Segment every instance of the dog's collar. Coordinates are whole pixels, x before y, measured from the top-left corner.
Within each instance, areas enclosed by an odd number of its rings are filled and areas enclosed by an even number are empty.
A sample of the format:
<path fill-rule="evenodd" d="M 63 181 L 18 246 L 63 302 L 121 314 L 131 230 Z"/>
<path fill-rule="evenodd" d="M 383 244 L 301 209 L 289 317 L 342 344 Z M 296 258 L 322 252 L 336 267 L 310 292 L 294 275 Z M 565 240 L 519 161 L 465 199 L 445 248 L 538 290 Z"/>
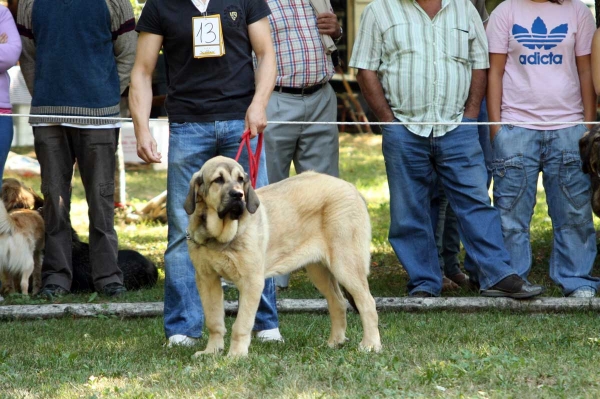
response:
<path fill-rule="evenodd" d="M 200 243 L 193 239 L 188 230 L 186 228 L 186 240 L 190 241 L 198 246 L 202 246 L 203 244 Z"/>
<path fill-rule="evenodd" d="M 220 244 L 222 247 L 220 248 L 226 248 L 229 246 L 230 242 L 226 243 L 220 243 L 214 238 L 208 238 L 202 243 L 199 242 L 193 239 L 188 230 L 186 228 L 186 240 L 190 241 L 199 247 L 204 246 L 206 246 L 208 243 L 213 242 Z"/>

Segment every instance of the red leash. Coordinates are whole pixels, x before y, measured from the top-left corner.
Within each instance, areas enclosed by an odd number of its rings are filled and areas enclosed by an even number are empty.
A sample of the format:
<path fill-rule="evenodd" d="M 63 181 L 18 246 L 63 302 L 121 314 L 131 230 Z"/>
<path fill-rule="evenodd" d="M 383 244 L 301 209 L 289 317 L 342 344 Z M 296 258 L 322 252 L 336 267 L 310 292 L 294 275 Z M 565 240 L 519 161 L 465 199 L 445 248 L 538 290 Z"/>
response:
<path fill-rule="evenodd" d="M 249 169 L 248 173 L 249 173 L 251 183 L 253 188 L 256 188 L 256 181 L 257 181 L 260 158 L 263 142 L 263 133 L 258 133 L 258 142 L 255 154 L 253 153 L 251 147 L 250 130 L 248 129 L 242 134 L 240 146 L 236 155 L 235 160 L 238 161 L 244 146 L 246 146 L 248 153 Z"/>

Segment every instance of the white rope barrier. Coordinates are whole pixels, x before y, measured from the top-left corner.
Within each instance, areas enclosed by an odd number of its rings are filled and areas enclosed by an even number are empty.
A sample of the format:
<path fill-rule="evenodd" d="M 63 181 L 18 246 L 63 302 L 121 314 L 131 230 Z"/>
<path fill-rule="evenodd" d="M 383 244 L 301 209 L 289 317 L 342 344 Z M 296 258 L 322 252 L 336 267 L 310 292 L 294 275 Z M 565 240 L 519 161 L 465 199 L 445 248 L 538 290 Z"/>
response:
<path fill-rule="evenodd" d="M 338 122 L 315 122 L 293 121 L 268 121 L 267 124 L 307 125 L 417 125 L 415 126 L 424 125 L 430 126 L 447 125 L 513 125 L 517 126 L 524 125 L 537 125 L 541 126 L 548 125 L 577 125 L 581 124 L 592 125 L 599 125 L 600 121 L 589 122 L 577 121 L 529 121 L 507 122 L 478 122 L 474 121 L 460 122 L 408 122 L 362 122 L 358 121 Z M 80 119 L 91 120 L 106 120 L 113 124 L 115 121 L 124 122 L 132 122 L 132 118 L 114 117 L 69 116 L 65 115 L 48 115 L 26 114 L 0 114 L 0 117 L 45 118 L 55 119 L 58 122 L 66 118 L 71 121 Z M 155 122 L 170 122 L 166 118 L 152 118 L 148 121 Z"/>
<path fill-rule="evenodd" d="M 444 122 L 313 122 L 291 121 L 268 121 L 268 124 L 287 124 L 296 125 L 300 124 L 331 125 L 425 125 L 429 126 L 448 125 L 553 125 L 570 125 L 589 124 L 593 125 L 600 124 L 600 121 L 591 122 L 575 121 L 577 122 L 569 121 L 545 121 L 547 122 L 539 121 L 507 122 L 478 122 L 472 121 L 462 122 L 450 122 L 452 123 Z"/>

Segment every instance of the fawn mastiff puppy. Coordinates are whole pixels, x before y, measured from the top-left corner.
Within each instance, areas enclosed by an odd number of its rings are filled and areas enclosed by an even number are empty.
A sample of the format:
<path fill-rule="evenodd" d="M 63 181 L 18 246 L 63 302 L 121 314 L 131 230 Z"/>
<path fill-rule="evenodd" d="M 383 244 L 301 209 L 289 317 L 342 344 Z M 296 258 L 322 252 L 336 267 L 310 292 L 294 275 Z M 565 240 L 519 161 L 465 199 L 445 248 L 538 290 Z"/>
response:
<path fill-rule="evenodd" d="M 192 177 L 184 208 L 190 216 L 188 248 L 196 273 L 196 281 L 204 309 L 209 336 L 206 349 L 194 355 L 215 353 L 224 349 L 224 317 L 223 294 L 220 282 L 221 276 L 233 282 L 239 290 L 239 305 L 237 317 L 233 328 L 229 356 L 246 356 L 251 339 L 251 333 L 264 284 L 265 278 L 305 267 L 311 280 L 327 300 L 332 326 L 328 344 L 332 347 L 345 342 L 347 304 L 338 283 L 342 284 L 353 297 L 359 310 L 364 332 L 360 347 L 365 350 L 379 351 L 381 347 L 375 302 L 369 290 L 367 276 L 369 272 L 371 229 L 366 204 L 354 186 L 340 179 L 312 172 L 307 172 L 256 190 L 252 189 L 248 176 L 240 165 L 232 159 L 219 156 L 211 159 Z"/>

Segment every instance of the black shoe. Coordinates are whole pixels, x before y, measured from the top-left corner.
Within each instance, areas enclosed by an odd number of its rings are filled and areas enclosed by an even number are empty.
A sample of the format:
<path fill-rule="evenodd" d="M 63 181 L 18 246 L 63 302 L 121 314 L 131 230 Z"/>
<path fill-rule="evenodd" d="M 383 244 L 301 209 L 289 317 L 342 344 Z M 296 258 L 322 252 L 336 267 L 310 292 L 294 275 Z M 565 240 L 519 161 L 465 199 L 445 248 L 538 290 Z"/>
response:
<path fill-rule="evenodd" d="M 513 274 L 508 276 L 489 289 L 483 290 L 480 292 L 482 296 L 491 297 L 507 297 L 517 299 L 525 299 L 540 295 L 545 291 L 544 287 L 527 283 L 517 275 Z"/>
<path fill-rule="evenodd" d="M 38 296 L 45 299 L 51 300 L 56 297 L 60 297 L 65 295 L 70 294 L 70 292 L 62 287 L 54 284 L 49 284 L 45 286 L 41 289 L 41 291 L 36 295 Z"/>
<path fill-rule="evenodd" d="M 435 295 L 425 291 L 416 291 L 409 295 L 409 296 L 413 298 L 428 298 L 435 297 Z"/>
<path fill-rule="evenodd" d="M 106 296 L 111 297 L 117 297 L 125 293 L 127 290 L 122 284 L 118 283 L 109 283 L 102 288 L 101 293 Z"/>

